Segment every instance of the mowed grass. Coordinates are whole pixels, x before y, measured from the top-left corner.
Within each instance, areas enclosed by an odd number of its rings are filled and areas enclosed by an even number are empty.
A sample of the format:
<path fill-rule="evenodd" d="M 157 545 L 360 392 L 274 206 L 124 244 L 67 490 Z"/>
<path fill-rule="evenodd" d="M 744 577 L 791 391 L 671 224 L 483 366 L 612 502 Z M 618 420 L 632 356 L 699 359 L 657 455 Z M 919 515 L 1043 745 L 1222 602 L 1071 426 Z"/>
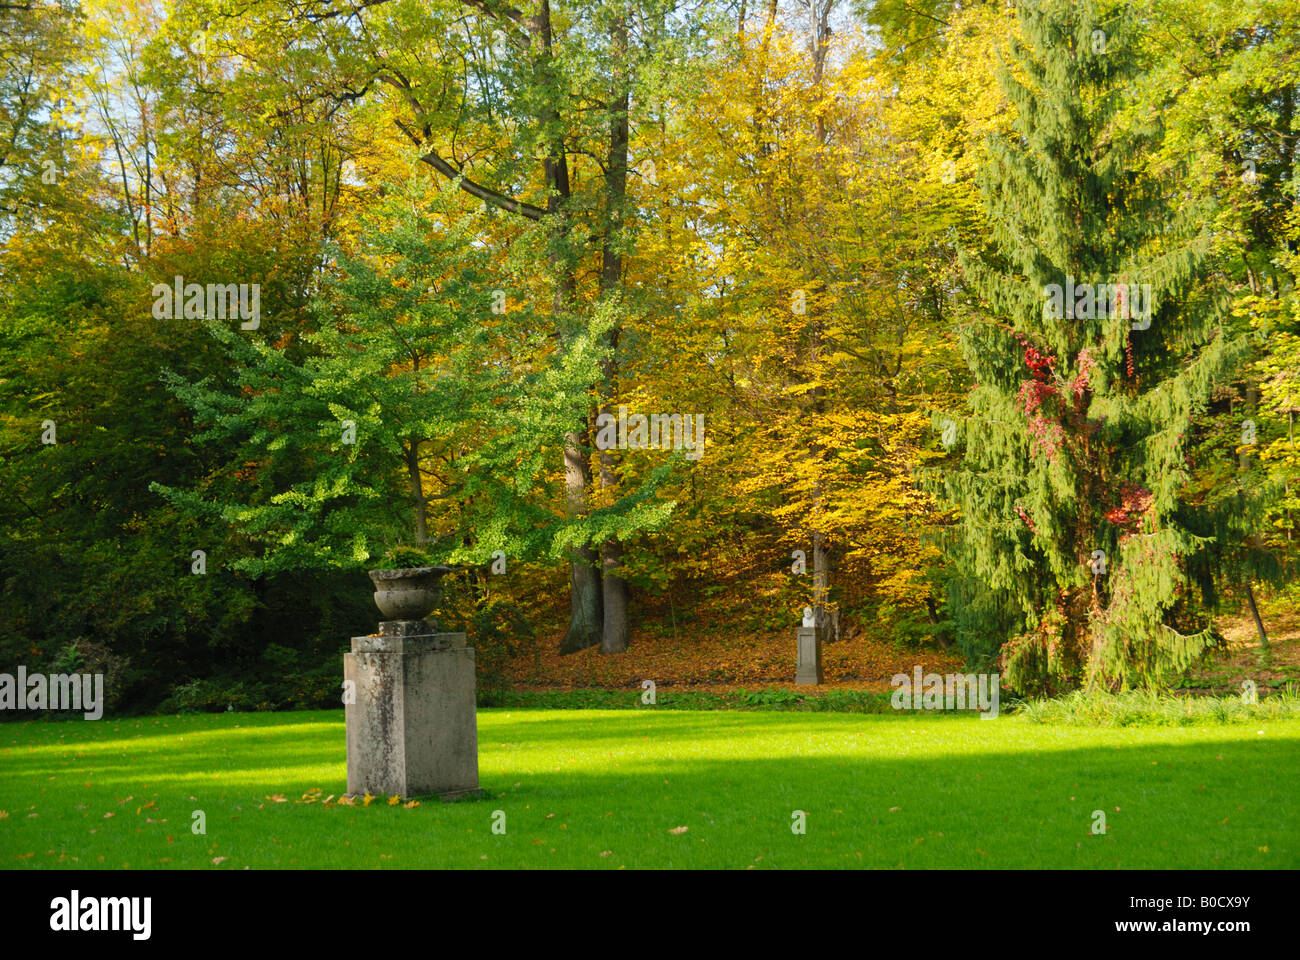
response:
<path fill-rule="evenodd" d="M 1300 720 L 1168 728 L 1085 728 L 1037 724 L 1013 717 L 663 711 L 643 710 L 481 710 L 478 718 L 483 799 L 450 803 L 430 799 L 411 809 L 377 798 L 368 808 L 304 801 L 346 792 L 345 745 L 342 711 L 168 716 L 121 720 L 5 723 L 0 733 L 0 868 L 620 868 L 997 868 L 1300 867 L 1300 825 L 1293 789 L 1300 766 Z M 1095 809 L 1106 812 L 1106 835 L 1091 833 Z M 806 813 L 806 834 L 792 833 L 793 811 Z M 206 816 L 206 836 L 190 830 L 196 809 Z M 506 834 L 493 834 L 494 811 L 504 811 Z"/>

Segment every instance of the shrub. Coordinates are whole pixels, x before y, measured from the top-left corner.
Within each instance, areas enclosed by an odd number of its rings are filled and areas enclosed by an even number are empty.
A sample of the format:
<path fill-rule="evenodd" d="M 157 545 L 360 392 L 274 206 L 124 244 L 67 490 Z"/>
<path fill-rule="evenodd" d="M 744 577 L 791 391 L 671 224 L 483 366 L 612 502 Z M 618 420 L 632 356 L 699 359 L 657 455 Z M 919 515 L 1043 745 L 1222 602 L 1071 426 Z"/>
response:
<path fill-rule="evenodd" d="M 1300 697 L 1292 684 L 1268 696 L 1261 689 L 1258 704 L 1245 704 L 1239 694 L 1217 697 L 1183 696 L 1146 690 L 1133 690 L 1119 693 L 1079 690 L 1057 699 L 1030 699 L 1015 705 L 1013 712 L 1029 722 L 1090 726 L 1181 726 L 1251 722 L 1300 715 Z"/>

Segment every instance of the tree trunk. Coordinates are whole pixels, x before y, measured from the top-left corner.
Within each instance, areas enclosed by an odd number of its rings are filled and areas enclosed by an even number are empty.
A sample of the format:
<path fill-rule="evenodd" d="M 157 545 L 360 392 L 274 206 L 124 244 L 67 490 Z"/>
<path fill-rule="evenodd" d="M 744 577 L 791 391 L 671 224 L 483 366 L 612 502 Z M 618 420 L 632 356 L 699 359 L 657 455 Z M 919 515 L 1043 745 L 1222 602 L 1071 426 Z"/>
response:
<path fill-rule="evenodd" d="M 625 220 L 629 134 L 630 79 L 627 70 L 627 14 L 625 8 L 611 25 L 610 34 L 613 57 L 610 123 L 605 182 L 606 203 L 605 226 L 602 252 L 601 297 L 617 296 L 621 288 L 623 263 L 622 242 Z M 602 545 L 603 595 L 602 653 L 613 654 L 625 652 L 629 641 L 628 605 L 628 583 L 620 576 L 624 544 L 611 538 Z M 609 352 L 603 366 L 602 412 L 615 414 L 614 403 L 618 393 L 618 365 L 617 352 L 620 330 L 617 324 L 609 333 L 607 341 Z M 614 450 L 602 450 L 599 455 L 601 487 L 614 497 L 618 479 L 616 469 L 618 453 Z"/>
<path fill-rule="evenodd" d="M 560 643 L 561 654 L 572 653 L 601 643 L 602 605 L 601 583 L 597 566 L 598 558 L 596 551 L 588 545 L 571 550 L 571 608 L 570 623 Z M 581 433 L 573 432 L 566 436 L 565 462 L 566 466 L 566 504 L 570 516 L 580 516 L 586 509 L 586 493 L 589 480 L 589 461 L 584 445 L 585 436 Z"/>
<path fill-rule="evenodd" d="M 932 594 L 927 594 L 925 601 L 929 622 L 935 626 L 939 626 L 940 620 L 936 603 Z M 953 640 L 947 635 L 946 631 L 935 631 L 934 636 L 943 651 L 950 650 Z"/>
<path fill-rule="evenodd" d="M 414 510 L 414 520 L 415 540 L 418 545 L 423 546 L 427 543 L 427 502 L 423 493 L 422 482 L 419 465 L 419 442 L 414 440 L 406 447 L 406 459 Z"/>
<path fill-rule="evenodd" d="M 827 628 L 834 622 L 833 636 L 838 639 L 838 611 L 829 611 L 830 572 L 829 552 L 821 525 L 822 484 L 819 477 L 814 483 L 815 527 L 811 532 L 813 551 L 813 610 L 817 627 Z M 829 35 L 827 20 L 836 0 L 825 0 L 820 5 L 815 1 L 811 7 L 812 27 L 812 53 L 814 61 L 814 82 L 819 94 L 823 94 L 824 68 L 826 56 L 826 42 Z M 818 369 L 823 342 L 822 304 L 818 300 L 810 311 L 810 375 L 820 380 Z M 811 391 L 812 431 L 816 433 L 826 407 L 826 390 L 820 383 Z M 824 146 L 827 134 L 821 110 L 817 113 L 815 133 L 818 144 Z M 825 457 L 825 449 L 818 443 L 809 444 L 809 456 L 816 463 Z"/>
<path fill-rule="evenodd" d="M 1248 577 L 1245 582 L 1245 589 L 1248 605 L 1261 643 L 1261 647 L 1267 650 L 1269 646 L 1268 636 L 1259 613 L 1250 581 Z M 1258 397 L 1258 385 L 1253 381 L 1248 384 L 1247 391 L 1247 411 L 1249 415 L 1253 416 L 1257 407 Z M 1243 472 L 1249 467 L 1250 457 L 1244 450 L 1240 456 L 1239 467 Z"/>
<path fill-rule="evenodd" d="M 1247 581 L 1245 585 L 1248 605 L 1254 621 L 1261 645 L 1264 649 L 1268 649 L 1270 645 L 1268 637 L 1260 616 L 1251 584 Z"/>
<path fill-rule="evenodd" d="M 817 626 L 824 628 L 829 626 L 829 615 L 827 610 L 829 590 L 829 558 L 824 535 L 820 530 L 814 529 L 811 533 L 813 560 L 813 610 Z M 816 450 L 813 455 L 819 455 L 821 450 Z"/>
<path fill-rule="evenodd" d="M 620 575 L 624 546 L 616 540 L 604 543 L 602 550 L 603 576 L 603 626 L 600 652 L 607 654 L 623 653 L 627 649 L 630 637 L 628 613 L 628 584 Z"/>
<path fill-rule="evenodd" d="M 537 112 L 543 128 L 554 132 L 543 161 L 547 190 L 546 215 L 554 225 L 548 260 L 554 280 L 553 313 L 559 339 L 563 342 L 566 317 L 574 295 L 574 264 L 566 249 L 571 226 L 567 206 L 570 195 L 570 185 L 559 104 L 544 101 Z M 571 550 L 571 612 L 570 623 L 560 643 L 560 652 L 568 654 L 600 643 L 602 614 L 600 582 L 595 551 L 588 546 Z M 566 509 L 571 518 L 586 513 L 590 476 L 590 464 L 585 445 L 589 426 L 584 422 L 565 435 L 565 469 Z M 551 20 L 549 0 L 540 0 L 529 22 L 534 58 L 533 68 L 538 90 L 555 91 Z"/>

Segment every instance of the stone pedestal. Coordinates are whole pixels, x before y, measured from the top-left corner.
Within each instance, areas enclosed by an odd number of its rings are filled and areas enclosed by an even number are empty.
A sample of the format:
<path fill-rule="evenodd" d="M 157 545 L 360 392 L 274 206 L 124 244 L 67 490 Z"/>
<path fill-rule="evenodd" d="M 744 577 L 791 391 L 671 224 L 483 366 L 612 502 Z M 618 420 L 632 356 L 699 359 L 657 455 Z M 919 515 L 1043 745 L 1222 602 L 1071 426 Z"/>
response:
<path fill-rule="evenodd" d="M 798 631 L 798 652 L 797 669 L 795 681 L 796 685 L 815 685 L 823 683 L 822 655 L 823 629 L 816 627 L 800 627 Z"/>
<path fill-rule="evenodd" d="M 352 637 L 351 652 L 344 655 L 344 677 L 353 684 L 355 702 L 345 704 L 348 794 L 410 797 L 437 794 L 449 798 L 478 790 L 474 648 L 467 647 L 465 633 L 440 633 L 430 621 L 385 621 L 378 636 Z"/>

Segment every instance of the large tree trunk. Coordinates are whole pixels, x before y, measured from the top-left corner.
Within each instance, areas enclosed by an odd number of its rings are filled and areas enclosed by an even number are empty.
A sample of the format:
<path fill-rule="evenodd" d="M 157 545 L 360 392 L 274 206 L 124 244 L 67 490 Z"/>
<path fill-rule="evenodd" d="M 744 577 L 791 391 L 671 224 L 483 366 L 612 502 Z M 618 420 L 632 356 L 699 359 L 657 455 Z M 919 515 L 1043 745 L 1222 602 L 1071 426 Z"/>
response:
<path fill-rule="evenodd" d="M 603 576 L 603 627 L 600 652 L 610 654 L 626 652 L 630 637 L 628 613 L 628 584 L 620 575 L 624 545 L 616 541 L 607 541 L 602 548 Z"/>
<path fill-rule="evenodd" d="M 538 112 L 543 128 L 554 132 L 543 163 L 547 188 L 547 218 L 553 225 L 548 261 L 554 280 L 553 315 L 561 343 L 565 340 L 564 328 L 574 295 L 574 264 L 566 249 L 572 227 L 567 206 L 571 194 L 559 103 L 544 102 Z M 571 653 L 600 643 L 602 613 L 600 583 L 595 552 L 588 546 L 570 551 L 571 609 L 570 623 L 560 643 L 560 653 Z M 572 518 L 587 512 L 590 478 L 590 463 L 586 447 L 588 423 L 575 424 L 564 439 L 566 510 Z M 549 0 L 540 0 L 528 23 L 534 54 L 533 70 L 541 91 L 555 91 L 551 22 Z"/>
<path fill-rule="evenodd" d="M 622 240 L 625 223 L 629 133 L 629 79 L 627 71 L 627 15 L 625 9 L 613 22 L 610 32 L 613 57 L 610 125 L 605 179 L 606 209 L 602 256 L 601 297 L 617 296 L 621 288 L 623 263 Z M 603 576 L 603 619 L 601 653 L 624 653 L 629 641 L 628 605 L 628 584 L 621 574 L 623 547 L 622 542 L 612 539 L 603 544 L 601 549 Z M 609 334 L 607 344 L 609 351 L 603 367 L 602 412 L 613 414 L 617 394 L 619 329 L 617 325 Z M 600 476 L 602 488 L 613 495 L 617 484 L 617 451 L 604 449 L 600 454 Z"/>
<path fill-rule="evenodd" d="M 603 615 L 601 585 L 596 551 L 588 546 L 573 549 L 571 556 L 571 607 L 570 622 L 560 644 L 560 653 L 571 653 L 599 644 L 601 640 L 601 627 Z M 585 435 L 575 432 L 567 435 L 565 456 L 567 505 L 570 515 L 579 515 L 586 509 L 586 494 L 589 481 L 589 463 L 584 444 Z"/>

